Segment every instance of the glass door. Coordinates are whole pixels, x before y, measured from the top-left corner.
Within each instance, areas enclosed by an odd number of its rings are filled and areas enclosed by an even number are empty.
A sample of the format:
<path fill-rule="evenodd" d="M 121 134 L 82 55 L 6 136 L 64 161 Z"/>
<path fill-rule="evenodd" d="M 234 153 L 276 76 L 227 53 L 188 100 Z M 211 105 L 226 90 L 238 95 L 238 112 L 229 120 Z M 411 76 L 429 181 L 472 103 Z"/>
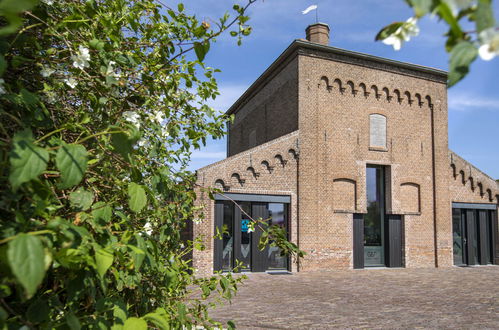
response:
<path fill-rule="evenodd" d="M 384 229 L 385 217 L 385 200 L 384 177 L 384 167 L 380 166 L 372 166 L 368 165 L 366 171 L 367 209 L 367 213 L 364 218 L 364 266 L 368 267 L 385 266 L 385 237 Z"/>
<path fill-rule="evenodd" d="M 235 203 L 232 201 L 217 201 L 215 204 L 215 233 L 218 233 L 215 241 L 214 270 L 232 271 L 238 265 L 240 271 L 245 271 L 260 272 L 268 270 L 287 270 L 288 266 L 288 256 L 281 256 L 281 251 L 278 247 L 268 246 L 262 250 L 257 247 L 262 233 L 262 229 L 256 225 L 254 232 L 248 228 L 252 218 L 267 219 L 269 225 L 275 225 L 279 226 L 287 231 L 288 227 L 288 204 L 284 203 L 270 203 L 239 201 Z"/>
<path fill-rule="evenodd" d="M 464 213 L 459 209 L 453 209 L 452 213 L 453 229 L 453 247 L 454 265 L 458 266 L 462 266 L 466 265 L 466 253 L 467 249 L 466 244 L 467 242 L 465 232 L 465 222 Z"/>

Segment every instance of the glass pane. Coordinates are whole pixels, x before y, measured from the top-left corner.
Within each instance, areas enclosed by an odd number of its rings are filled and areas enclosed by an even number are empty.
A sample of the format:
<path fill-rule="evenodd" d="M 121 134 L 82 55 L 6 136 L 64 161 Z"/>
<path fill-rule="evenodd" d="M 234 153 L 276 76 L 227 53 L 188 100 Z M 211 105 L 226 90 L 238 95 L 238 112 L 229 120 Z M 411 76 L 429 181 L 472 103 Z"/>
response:
<path fill-rule="evenodd" d="M 464 249 L 463 236 L 464 232 L 462 226 L 461 213 L 461 209 L 453 209 L 452 213 L 453 229 L 453 245 L 454 265 L 462 265 L 465 263 L 464 258 Z"/>
<path fill-rule="evenodd" d="M 277 225 L 281 227 L 285 230 L 287 230 L 287 221 L 285 211 L 286 213 L 286 205 L 281 203 L 269 203 L 268 206 L 270 221 L 270 225 Z M 268 269 L 287 269 L 287 257 L 279 255 L 281 251 L 278 247 L 270 246 L 268 248 Z"/>
<path fill-rule="evenodd" d="M 233 207 L 233 203 L 229 203 L 225 202 L 224 205 L 223 228 L 224 233 L 223 236 L 222 264 L 222 270 L 231 270 L 233 266 L 232 267 L 233 261 L 233 216 L 234 212 Z"/>
<path fill-rule="evenodd" d="M 366 172 L 367 204 L 367 213 L 364 218 L 364 260 L 365 266 L 384 266 L 384 196 L 384 181 L 383 168 L 379 167 L 367 167 Z"/>
<path fill-rule="evenodd" d="M 242 207 L 241 216 L 241 243 L 240 252 L 241 250 L 240 256 L 241 254 L 240 260 L 243 264 L 242 269 L 247 270 L 251 268 L 251 245 L 252 233 L 248 231 L 248 225 L 250 222 L 249 216 L 251 216 L 250 209 L 251 211 L 251 204 L 247 202 L 241 202 L 238 204 Z"/>

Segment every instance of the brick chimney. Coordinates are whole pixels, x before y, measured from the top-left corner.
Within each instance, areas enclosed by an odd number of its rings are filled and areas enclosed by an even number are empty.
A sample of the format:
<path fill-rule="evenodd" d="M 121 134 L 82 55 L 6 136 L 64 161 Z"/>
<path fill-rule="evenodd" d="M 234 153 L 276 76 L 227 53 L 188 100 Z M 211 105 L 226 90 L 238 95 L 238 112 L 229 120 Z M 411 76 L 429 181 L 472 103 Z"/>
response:
<path fill-rule="evenodd" d="M 306 29 L 306 39 L 311 42 L 320 44 L 325 45 L 329 45 L 329 37 L 330 29 L 328 25 L 324 23 L 314 23 L 316 24 L 309 25 Z"/>

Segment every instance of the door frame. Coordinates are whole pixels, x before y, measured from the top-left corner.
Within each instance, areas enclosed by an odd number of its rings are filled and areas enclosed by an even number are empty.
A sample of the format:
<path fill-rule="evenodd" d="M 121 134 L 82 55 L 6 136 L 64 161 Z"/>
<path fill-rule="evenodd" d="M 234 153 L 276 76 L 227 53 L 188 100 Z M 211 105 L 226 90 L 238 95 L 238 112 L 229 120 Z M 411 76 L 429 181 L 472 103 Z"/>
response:
<path fill-rule="evenodd" d="M 497 221 L 497 204 L 465 203 L 452 202 L 452 214 L 456 208 L 460 212 L 461 222 L 463 249 L 464 250 L 463 259 L 464 263 L 456 266 L 469 266 L 493 264 L 499 264 L 498 254 L 499 246 L 499 235 Z M 477 260 L 475 260 L 475 253 L 471 238 L 476 234 L 477 241 L 477 252 Z"/>
<path fill-rule="evenodd" d="M 270 203 L 279 203 L 284 204 L 284 211 L 287 239 L 289 240 L 291 236 L 291 196 L 287 195 L 264 195 L 250 194 L 228 193 L 220 194 L 216 193 L 214 197 L 214 225 L 215 233 L 223 224 L 223 205 L 228 202 L 232 204 L 233 209 L 232 214 L 232 222 L 233 252 L 232 269 L 235 265 L 235 260 L 241 260 L 241 220 L 243 216 L 240 208 L 234 205 L 234 203 L 246 202 L 250 204 L 250 217 L 257 218 L 268 219 L 268 209 L 267 205 Z M 268 253 L 268 246 L 262 252 L 258 248 L 258 244 L 262 231 L 260 228 L 256 227 L 254 232 L 251 233 L 251 249 L 250 268 L 239 271 L 248 272 L 264 272 L 268 270 L 268 261 L 266 257 Z M 214 238 L 213 261 L 214 271 L 230 271 L 228 270 L 222 270 L 222 255 L 223 243 L 221 239 Z M 287 256 L 286 268 L 281 270 L 288 271 L 291 269 L 291 257 Z M 275 269 L 277 271 L 282 269 Z"/>

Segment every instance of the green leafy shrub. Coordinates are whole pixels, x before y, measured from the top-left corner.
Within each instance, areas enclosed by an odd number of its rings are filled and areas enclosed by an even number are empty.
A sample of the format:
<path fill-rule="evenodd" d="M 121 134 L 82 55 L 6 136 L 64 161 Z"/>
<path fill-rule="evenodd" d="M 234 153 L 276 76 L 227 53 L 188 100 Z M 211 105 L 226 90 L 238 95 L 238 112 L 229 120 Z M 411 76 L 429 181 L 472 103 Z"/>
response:
<path fill-rule="evenodd" d="M 202 60 L 219 34 L 229 29 L 238 40 L 250 33 L 245 13 L 252 0 L 245 7 L 234 5 L 234 18 L 230 19 L 228 14 L 216 21 L 213 27 L 186 12 L 182 4 L 172 9 L 153 0 L 74 0 L 61 1 L 3 0 L 0 5 L 1 24 L 0 33 L 0 148 L 0 325 L 4 328 L 89 328 L 144 329 L 148 326 L 165 329 L 196 325 L 213 326 L 206 310 L 218 299 L 206 301 L 211 296 L 230 300 L 242 278 L 220 273 L 208 278 L 195 278 L 187 256 L 199 243 L 181 241 L 181 232 L 187 221 L 193 217 L 195 176 L 186 170 L 191 151 L 203 145 L 209 136 L 222 137 L 227 118 L 205 104 L 217 96 L 216 70 L 205 65 Z"/>

